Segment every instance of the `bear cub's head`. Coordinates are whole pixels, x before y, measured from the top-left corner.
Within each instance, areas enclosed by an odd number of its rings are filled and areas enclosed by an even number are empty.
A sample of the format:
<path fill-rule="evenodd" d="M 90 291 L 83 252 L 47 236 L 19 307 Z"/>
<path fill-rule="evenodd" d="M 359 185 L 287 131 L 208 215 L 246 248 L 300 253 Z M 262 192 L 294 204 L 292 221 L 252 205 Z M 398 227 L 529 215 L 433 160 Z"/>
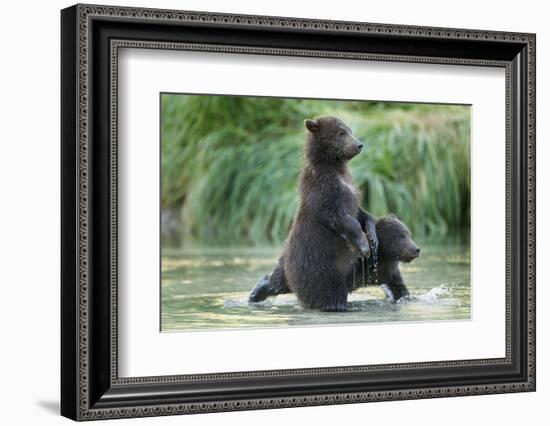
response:
<path fill-rule="evenodd" d="M 348 161 L 360 153 L 364 145 L 353 136 L 351 129 L 341 120 L 335 117 L 328 116 L 324 116 L 314 119 L 307 119 L 304 123 L 310 135 L 308 138 L 306 147 L 308 158 L 315 160 Z"/>
<path fill-rule="evenodd" d="M 420 255 L 420 248 L 412 239 L 411 233 L 408 229 L 405 224 L 400 221 L 395 215 L 391 214 L 387 216 L 379 218 L 376 223 L 376 231 L 379 242 L 379 246 L 378 251 L 380 259 L 384 259 L 396 261 L 410 262 Z"/>

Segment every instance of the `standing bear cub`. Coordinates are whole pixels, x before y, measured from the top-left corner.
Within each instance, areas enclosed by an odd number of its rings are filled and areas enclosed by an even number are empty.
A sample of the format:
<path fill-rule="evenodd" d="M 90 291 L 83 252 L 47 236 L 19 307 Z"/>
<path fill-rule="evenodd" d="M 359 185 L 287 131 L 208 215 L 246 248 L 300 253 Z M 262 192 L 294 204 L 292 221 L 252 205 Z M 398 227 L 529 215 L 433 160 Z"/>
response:
<path fill-rule="evenodd" d="M 305 159 L 299 182 L 299 207 L 278 263 L 264 287 L 259 282 L 248 299 L 253 302 L 265 299 L 269 295 L 293 292 L 304 307 L 332 311 L 346 311 L 347 299 L 350 288 L 350 277 L 353 273 L 357 259 L 367 256 L 378 247 L 374 218 L 359 206 L 359 192 L 354 185 L 346 163 L 361 152 L 363 145 L 355 138 L 347 125 L 335 117 L 323 117 L 312 120 L 305 120 L 305 126 L 308 131 L 305 146 Z"/>
<path fill-rule="evenodd" d="M 379 285 L 385 292 L 390 302 L 394 302 L 409 296 L 409 292 L 403 280 L 399 266 L 400 262 L 410 262 L 420 255 L 420 249 L 412 239 L 410 231 L 395 215 L 390 215 L 376 219 L 376 232 L 379 242 L 376 263 L 373 255 L 363 263 L 363 259 L 359 258 L 355 262 L 354 267 L 347 277 L 348 290 L 350 293 L 360 287 L 367 285 Z M 250 294 L 250 302 L 258 302 L 264 300 L 268 297 L 292 292 L 286 284 L 283 263 L 280 259 L 278 264 L 272 274 L 266 276 L 260 280 Z M 365 274 L 365 265 L 368 269 Z"/>

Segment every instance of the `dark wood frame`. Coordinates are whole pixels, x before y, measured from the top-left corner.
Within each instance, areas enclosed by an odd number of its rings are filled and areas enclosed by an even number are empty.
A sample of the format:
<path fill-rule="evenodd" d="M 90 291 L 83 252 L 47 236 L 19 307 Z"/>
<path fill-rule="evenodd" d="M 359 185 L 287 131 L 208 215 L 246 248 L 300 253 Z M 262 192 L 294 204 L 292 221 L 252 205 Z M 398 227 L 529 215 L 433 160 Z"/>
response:
<path fill-rule="evenodd" d="M 61 11 L 62 88 L 61 147 L 62 172 L 61 399 L 61 414 L 76 420 L 238 410 L 526 391 L 535 391 L 535 35 L 527 34 L 254 16 L 78 5 Z M 119 378 L 117 364 L 117 160 L 116 134 L 117 52 L 122 47 L 201 50 L 272 55 L 292 55 L 367 60 L 492 66 L 506 68 L 506 150 L 506 245 L 506 358 L 422 363 L 337 367 L 181 376 Z"/>

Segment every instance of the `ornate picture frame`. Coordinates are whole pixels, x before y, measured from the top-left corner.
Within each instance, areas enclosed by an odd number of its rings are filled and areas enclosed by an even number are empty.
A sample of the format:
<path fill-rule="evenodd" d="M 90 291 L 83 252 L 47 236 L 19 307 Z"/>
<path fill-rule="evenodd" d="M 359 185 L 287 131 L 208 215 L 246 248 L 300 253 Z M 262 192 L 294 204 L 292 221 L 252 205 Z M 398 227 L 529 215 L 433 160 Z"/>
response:
<path fill-rule="evenodd" d="M 85 420 L 257 409 L 531 391 L 535 390 L 535 34 L 300 19 L 88 5 L 76 5 L 61 11 L 62 93 L 61 151 L 62 179 L 61 385 L 61 414 L 75 420 Z M 119 48 L 181 50 L 359 60 L 498 67 L 506 72 L 506 230 L 506 356 L 502 358 L 372 365 L 332 366 L 317 368 L 142 377 L 118 377 L 117 266 L 118 253 L 117 94 L 119 80 L 117 64 Z"/>

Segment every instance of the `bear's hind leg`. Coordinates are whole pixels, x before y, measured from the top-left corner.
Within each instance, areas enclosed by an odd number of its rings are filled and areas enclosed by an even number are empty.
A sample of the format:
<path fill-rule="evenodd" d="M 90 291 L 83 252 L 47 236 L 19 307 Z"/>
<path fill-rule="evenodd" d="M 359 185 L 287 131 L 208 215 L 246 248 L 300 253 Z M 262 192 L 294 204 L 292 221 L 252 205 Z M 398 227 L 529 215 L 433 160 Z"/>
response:
<path fill-rule="evenodd" d="M 298 295 L 299 299 L 305 307 L 319 309 L 328 312 L 343 312 L 347 311 L 347 306 L 348 288 L 345 278 L 339 274 L 332 274 L 331 277 L 325 276 L 314 281 L 310 281 L 310 285 L 306 286 L 307 290 Z"/>
<path fill-rule="evenodd" d="M 248 299 L 249 303 L 256 303 L 264 300 L 271 296 L 290 293 L 286 280 L 283 264 L 283 258 L 281 257 L 278 262 L 271 275 L 266 275 L 259 281 L 257 283 L 251 292 Z"/>
<path fill-rule="evenodd" d="M 347 299 L 348 293 L 347 288 L 343 288 L 333 293 L 331 296 L 320 309 L 326 312 L 345 312 L 348 310 L 347 303 Z"/>

